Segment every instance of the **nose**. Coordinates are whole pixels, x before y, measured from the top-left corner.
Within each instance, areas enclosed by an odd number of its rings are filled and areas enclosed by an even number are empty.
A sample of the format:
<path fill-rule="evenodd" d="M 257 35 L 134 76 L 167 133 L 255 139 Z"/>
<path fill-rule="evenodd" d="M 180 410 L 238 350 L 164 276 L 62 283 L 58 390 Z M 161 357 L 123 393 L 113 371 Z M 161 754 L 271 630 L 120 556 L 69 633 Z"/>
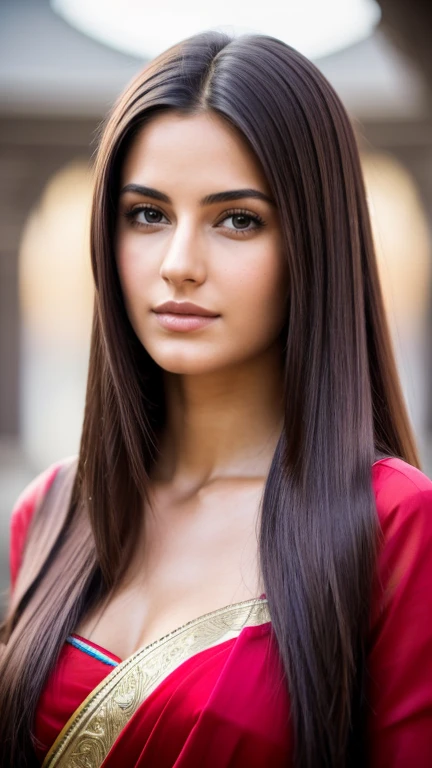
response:
<path fill-rule="evenodd" d="M 204 245 L 195 226 L 189 222 L 173 227 L 173 232 L 166 245 L 160 269 L 160 275 L 166 281 L 175 285 L 179 285 L 185 282 L 200 284 L 205 281 L 207 272 L 204 254 Z"/>

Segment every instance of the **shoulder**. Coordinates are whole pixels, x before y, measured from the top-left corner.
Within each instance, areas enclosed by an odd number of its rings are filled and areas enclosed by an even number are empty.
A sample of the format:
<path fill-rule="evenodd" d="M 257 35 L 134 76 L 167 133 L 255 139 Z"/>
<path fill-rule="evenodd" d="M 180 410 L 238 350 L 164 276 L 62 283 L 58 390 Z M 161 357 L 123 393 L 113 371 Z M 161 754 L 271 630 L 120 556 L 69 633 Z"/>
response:
<path fill-rule="evenodd" d="M 372 482 L 379 522 L 384 534 L 388 534 L 408 522 L 416 520 L 419 524 L 421 520 L 432 529 L 432 480 L 421 471 L 401 459 L 392 457 L 380 460 L 372 466 Z"/>
<path fill-rule="evenodd" d="M 391 765 L 400 768 L 410 765 L 421 768 L 431 765 L 432 733 L 431 729 L 432 689 L 432 481 L 423 473 L 400 459 L 390 458 L 376 463 L 372 469 L 376 504 L 381 530 L 377 567 L 372 596 L 369 631 L 367 644 L 368 732 L 369 764 L 375 766 Z"/>
<path fill-rule="evenodd" d="M 432 577 L 432 482 L 424 473 L 401 460 L 396 458 L 389 458 L 376 463 L 372 469 L 376 506 L 380 529 L 380 536 L 378 558 L 378 574 L 381 587 L 384 591 L 386 600 L 391 596 L 405 592 L 407 599 L 409 594 L 422 595 L 423 605 L 430 604 Z"/>
<path fill-rule="evenodd" d="M 10 560 L 11 580 L 14 585 L 20 565 L 28 531 L 35 511 L 50 488 L 60 469 L 76 461 L 76 457 L 69 457 L 54 463 L 34 478 L 31 483 L 26 486 L 17 499 L 12 511 L 10 523 Z"/>
<path fill-rule="evenodd" d="M 372 471 L 374 488 L 378 491 L 387 488 L 387 490 L 396 486 L 401 491 L 408 494 L 414 490 L 421 491 L 430 491 L 432 488 L 432 480 L 420 470 L 399 458 L 393 457 L 390 457 L 381 459 L 373 464 Z"/>
<path fill-rule="evenodd" d="M 51 486 L 60 468 L 69 463 L 73 459 L 64 459 L 51 465 L 46 469 L 35 477 L 23 490 L 18 497 L 13 508 L 11 518 L 11 527 L 27 527 L 30 522 L 36 508 Z"/>

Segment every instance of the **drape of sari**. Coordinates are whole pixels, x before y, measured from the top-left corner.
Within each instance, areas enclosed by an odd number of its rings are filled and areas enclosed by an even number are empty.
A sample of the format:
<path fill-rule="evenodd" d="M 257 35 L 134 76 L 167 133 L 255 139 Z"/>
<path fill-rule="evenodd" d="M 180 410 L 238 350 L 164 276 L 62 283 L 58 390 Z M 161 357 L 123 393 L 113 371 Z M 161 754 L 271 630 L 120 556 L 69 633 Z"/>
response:
<path fill-rule="evenodd" d="M 287 693 L 282 683 L 277 654 L 271 652 L 271 637 L 266 600 L 254 600 L 217 611 L 190 623 L 114 668 L 104 680 L 99 690 L 93 693 L 55 744 L 44 765 L 49 766 L 117 766 L 121 765 L 169 767 L 197 766 L 284 766 L 289 749 Z"/>
<path fill-rule="evenodd" d="M 93 646 L 96 658 L 68 643 L 42 693 L 35 721 L 35 737 L 46 744 L 38 753 L 45 766 L 67 768 L 199 768 L 286 768 L 292 763 L 294 742 L 291 731 L 289 697 L 265 599 L 258 599 L 217 611 L 216 626 L 211 613 L 194 621 L 122 662 L 106 650 Z M 366 734 L 369 768 L 432 768 L 432 482 L 423 474 L 399 459 L 382 459 L 372 467 L 372 482 L 382 534 L 370 614 L 370 629 L 367 641 L 367 711 Z M 56 467 L 45 473 L 19 501 L 13 514 L 11 561 L 13 580 L 18 570 L 36 489 L 43 494 L 56 473 Z"/>

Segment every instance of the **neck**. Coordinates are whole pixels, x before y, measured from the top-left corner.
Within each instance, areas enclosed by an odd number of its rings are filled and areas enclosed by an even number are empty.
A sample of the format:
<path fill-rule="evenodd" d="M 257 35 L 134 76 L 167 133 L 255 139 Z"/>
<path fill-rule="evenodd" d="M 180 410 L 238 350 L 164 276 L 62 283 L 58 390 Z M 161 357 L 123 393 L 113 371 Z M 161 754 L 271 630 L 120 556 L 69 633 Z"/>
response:
<path fill-rule="evenodd" d="M 228 369 L 196 375 L 165 374 L 165 394 L 167 406 L 167 421 L 161 444 L 161 457 L 155 472 L 154 480 L 173 484 L 200 486 L 215 479 L 243 476 L 250 477 L 266 476 L 283 425 L 283 373 L 280 349 L 271 348 L 261 357 Z"/>

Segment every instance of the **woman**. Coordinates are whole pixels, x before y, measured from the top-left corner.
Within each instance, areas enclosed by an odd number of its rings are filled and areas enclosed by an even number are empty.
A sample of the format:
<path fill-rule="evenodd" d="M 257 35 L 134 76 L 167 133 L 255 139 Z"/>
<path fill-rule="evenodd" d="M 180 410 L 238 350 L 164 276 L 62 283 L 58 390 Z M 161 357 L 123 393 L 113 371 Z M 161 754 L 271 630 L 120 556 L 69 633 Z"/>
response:
<path fill-rule="evenodd" d="M 150 63 L 121 96 L 105 127 L 97 159 L 91 238 L 96 297 L 85 416 L 78 462 L 61 462 L 39 477 L 19 500 L 13 513 L 11 552 L 13 592 L 5 627 L 0 679 L 0 766 L 132 766 L 136 768 L 323 767 L 426 768 L 432 764 L 432 483 L 419 470 L 416 450 L 400 391 L 383 310 L 358 152 L 348 117 L 329 84 L 308 60 L 280 41 L 262 36 L 230 37 L 208 32 L 185 41 Z"/>

